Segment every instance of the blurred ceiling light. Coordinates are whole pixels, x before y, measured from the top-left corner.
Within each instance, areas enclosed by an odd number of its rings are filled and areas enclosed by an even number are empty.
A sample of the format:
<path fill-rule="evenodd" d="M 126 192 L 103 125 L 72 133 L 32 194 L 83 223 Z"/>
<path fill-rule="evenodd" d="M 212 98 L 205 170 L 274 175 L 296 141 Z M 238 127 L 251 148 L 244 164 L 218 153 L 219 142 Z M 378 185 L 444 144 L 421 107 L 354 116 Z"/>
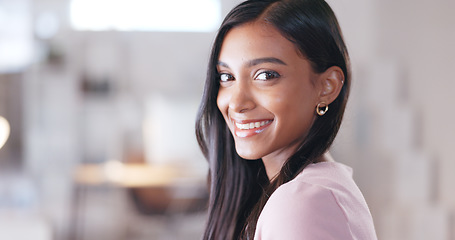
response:
<path fill-rule="evenodd" d="M 10 126 L 8 122 L 4 117 L 0 116 L 0 150 L 6 142 L 9 136 L 10 132 Z"/>
<path fill-rule="evenodd" d="M 70 10 L 71 24 L 75 30 L 100 31 L 114 30 L 123 31 L 162 31 L 185 32 L 208 32 L 216 30 L 221 20 L 221 9 L 220 0 L 168 0 L 164 1 L 160 0 L 71 0 Z"/>

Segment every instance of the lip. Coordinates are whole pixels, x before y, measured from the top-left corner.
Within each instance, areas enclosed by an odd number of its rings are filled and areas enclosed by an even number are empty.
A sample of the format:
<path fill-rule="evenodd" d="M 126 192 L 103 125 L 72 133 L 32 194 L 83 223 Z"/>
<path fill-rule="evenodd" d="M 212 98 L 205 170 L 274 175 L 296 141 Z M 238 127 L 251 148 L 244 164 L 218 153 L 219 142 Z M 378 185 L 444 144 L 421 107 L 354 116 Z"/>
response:
<path fill-rule="evenodd" d="M 236 136 L 242 138 L 251 137 L 261 133 L 267 128 L 270 126 L 273 121 L 273 119 L 261 119 L 247 120 L 231 119 L 234 127 L 234 132 Z M 257 127 L 250 129 L 242 129 L 237 126 L 237 124 L 248 124 L 255 123 L 257 122 L 265 122 L 264 126 Z"/>

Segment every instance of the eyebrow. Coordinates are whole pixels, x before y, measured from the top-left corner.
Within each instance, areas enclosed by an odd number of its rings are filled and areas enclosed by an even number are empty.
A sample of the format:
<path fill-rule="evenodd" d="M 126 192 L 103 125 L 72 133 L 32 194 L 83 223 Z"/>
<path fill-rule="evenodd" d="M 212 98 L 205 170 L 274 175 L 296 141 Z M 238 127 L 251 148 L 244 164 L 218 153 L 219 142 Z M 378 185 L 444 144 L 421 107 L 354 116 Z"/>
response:
<path fill-rule="evenodd" d="M 251 67 L 252 67 L 259 64 L 266 63 L 273 63 L 283 65 L 287 65 L 285 62 L 277 58 L 271 57 L 265 57 L 267 58 L 262 58 L 254 59 L 248 62 L 247 62 L 246 66 Z M 223 67 L 230 68 L 229 65 L 221 61 L 218 61 L 218 65 Z"/>

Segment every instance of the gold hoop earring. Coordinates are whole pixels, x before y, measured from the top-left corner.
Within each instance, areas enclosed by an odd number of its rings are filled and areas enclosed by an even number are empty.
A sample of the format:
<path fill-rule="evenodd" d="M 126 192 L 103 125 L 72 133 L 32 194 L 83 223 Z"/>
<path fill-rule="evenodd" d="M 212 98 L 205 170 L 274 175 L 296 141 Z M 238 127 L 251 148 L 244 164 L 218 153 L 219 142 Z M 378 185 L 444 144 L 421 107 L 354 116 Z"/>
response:
<path fill-rule="evenodd" d="M 325 103 L 324 102 L 320 102 L 316 107 L 316 112 L 319 116 L 323 116 L 328 110 L 328 105 Z"/>

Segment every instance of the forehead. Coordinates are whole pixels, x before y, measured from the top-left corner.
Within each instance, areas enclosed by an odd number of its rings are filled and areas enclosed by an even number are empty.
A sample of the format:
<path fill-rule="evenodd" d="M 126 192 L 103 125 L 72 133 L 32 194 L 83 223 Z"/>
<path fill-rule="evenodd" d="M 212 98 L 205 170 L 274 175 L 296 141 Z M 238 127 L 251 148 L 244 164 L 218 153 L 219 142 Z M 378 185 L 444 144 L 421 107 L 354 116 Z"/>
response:
<path fill-rule="evenodd" d="M 274 26 L 263 21 L 256 21 L 249 23 L 245 23 L 230 30 L 225 37 L 221 49 L 220 56 L 220 60 L 248 59 L 262 57 L 276 57 L 282 59 L 287 59 L 291 61 L 296 58 L 304 58 L 297 49 L 295 45 L 281 34 Z"/>

